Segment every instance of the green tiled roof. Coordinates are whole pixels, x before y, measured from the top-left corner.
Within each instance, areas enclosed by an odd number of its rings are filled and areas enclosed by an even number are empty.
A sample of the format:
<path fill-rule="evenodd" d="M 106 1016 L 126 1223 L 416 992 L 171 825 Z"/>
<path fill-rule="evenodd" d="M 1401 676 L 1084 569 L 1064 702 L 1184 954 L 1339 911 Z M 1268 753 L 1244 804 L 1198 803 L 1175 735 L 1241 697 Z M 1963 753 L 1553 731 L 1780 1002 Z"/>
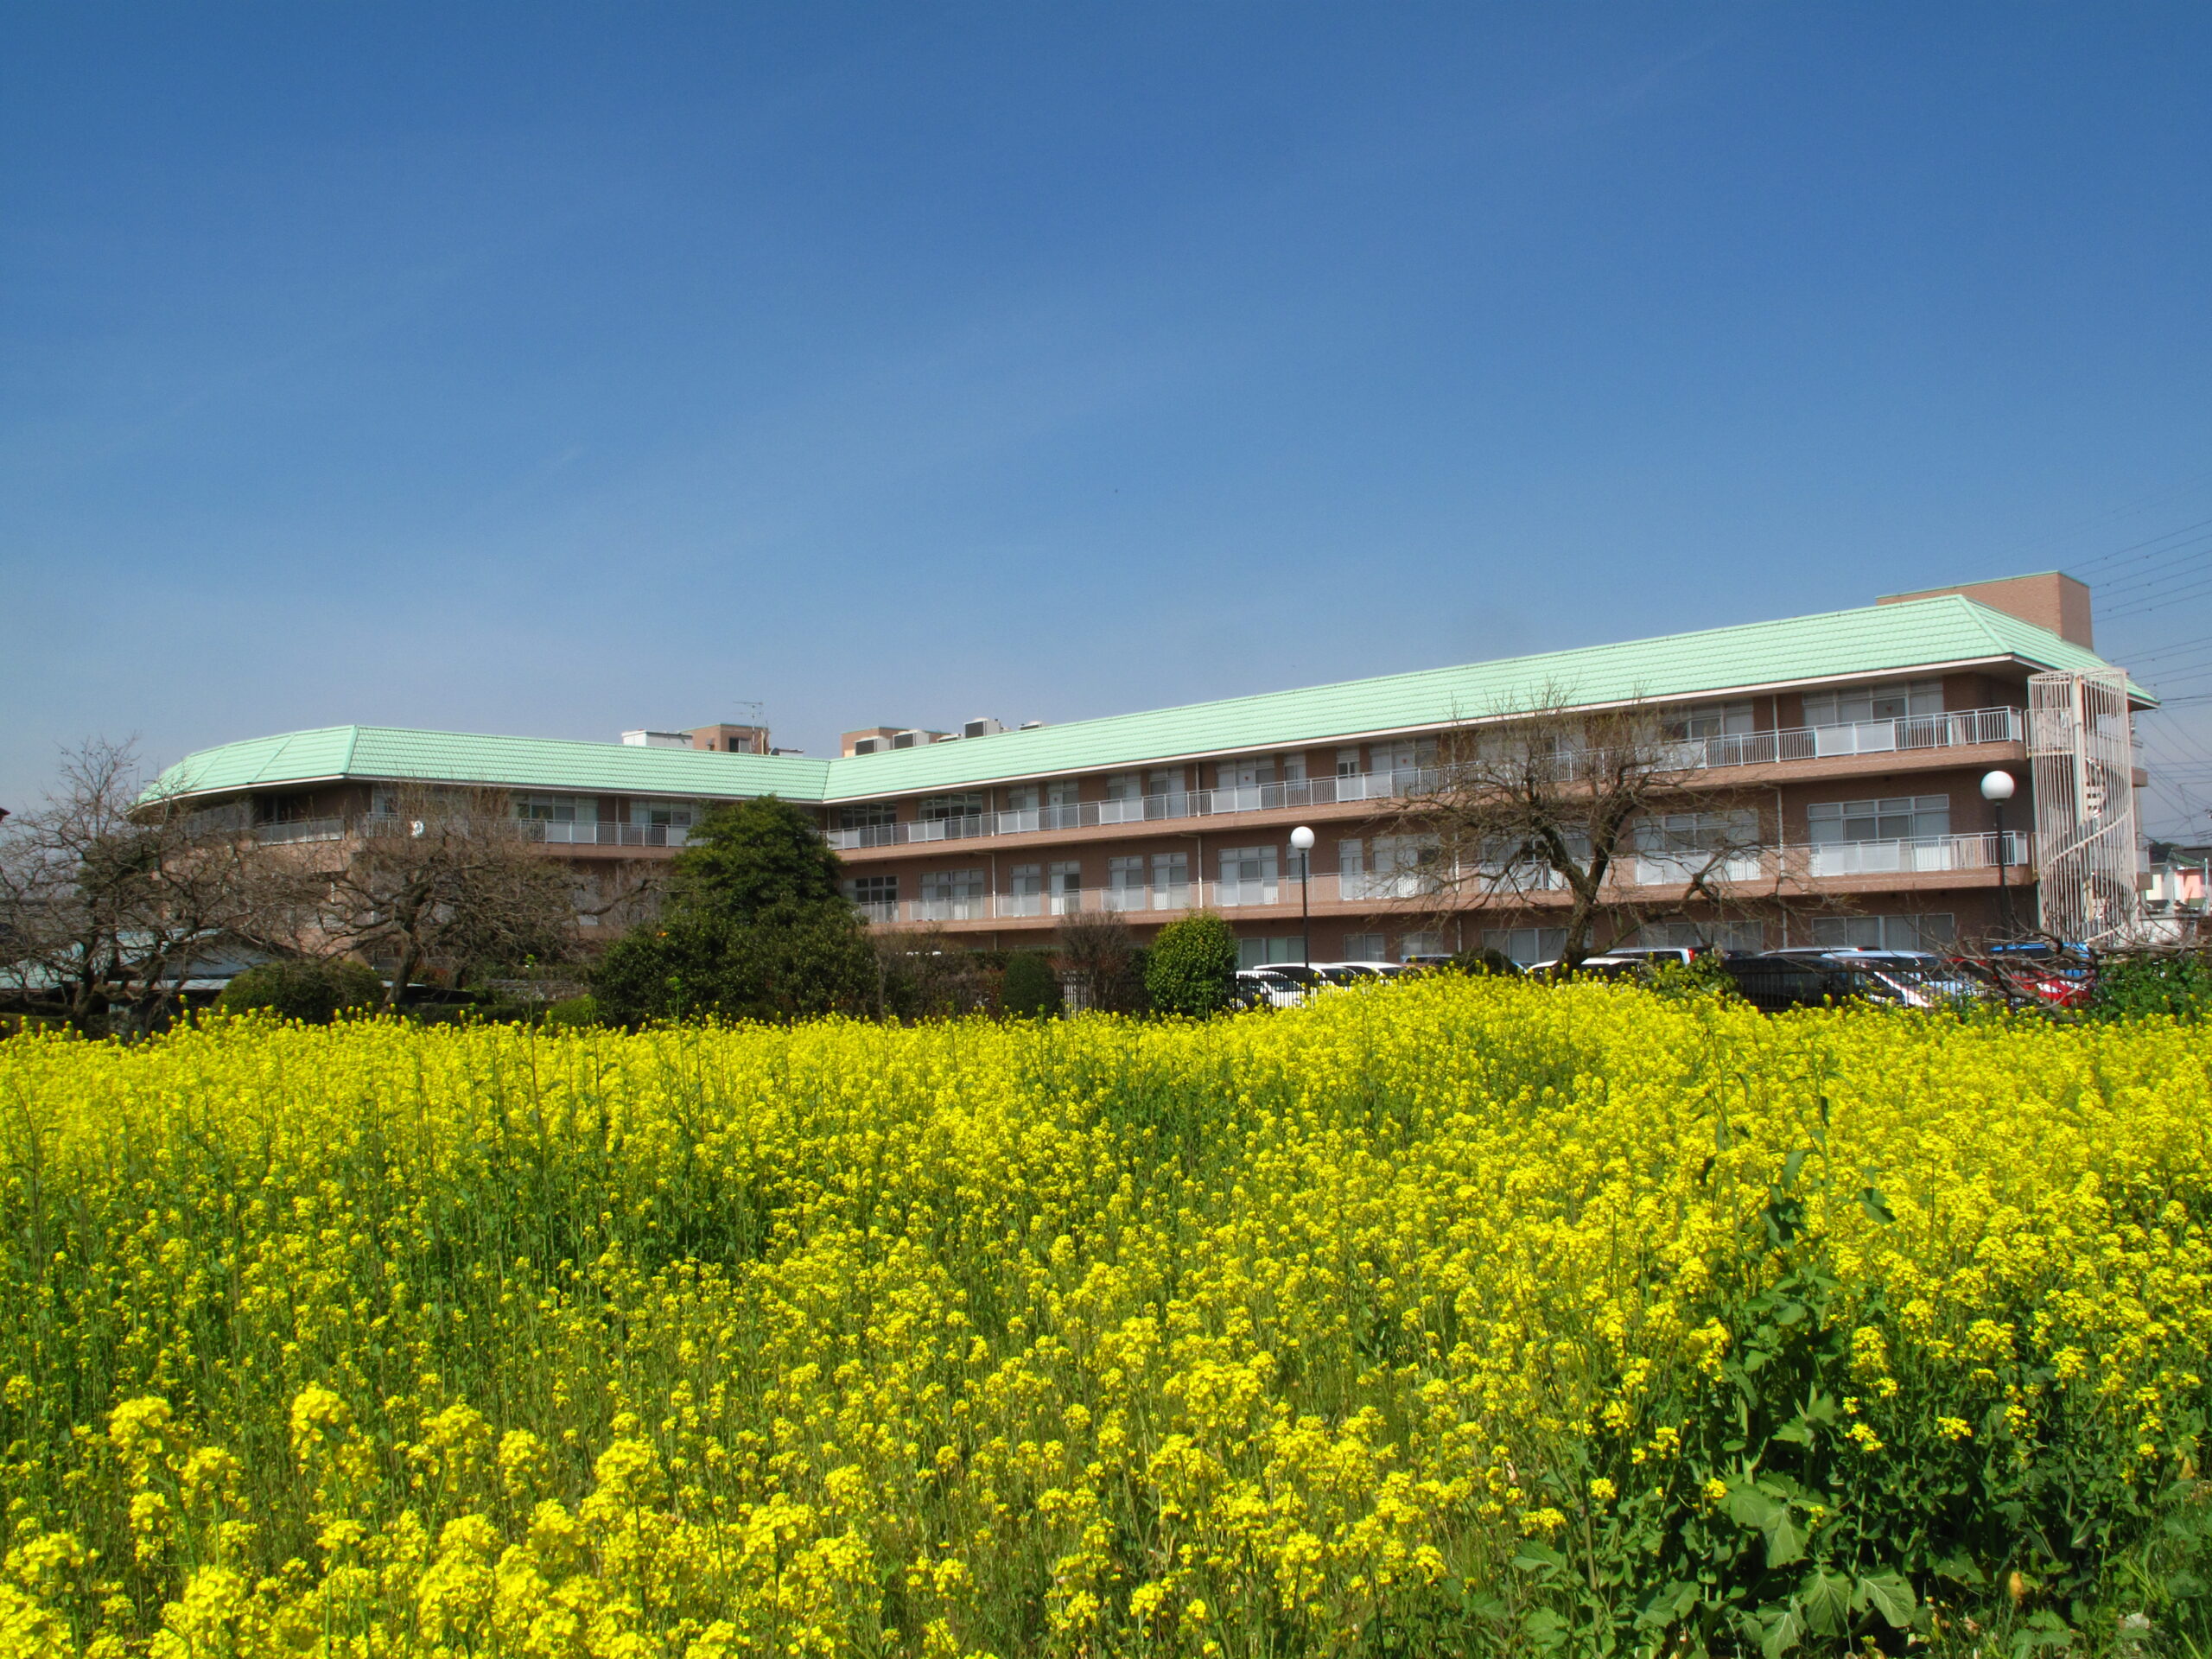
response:
<path fill-rule="evenodd" d="M 1889 675 L 1948 664 L 2013 659 L 2035 667 L 2072 671 L 2107 666 L 2094 653 L 2012 615 L 1953 595 L 1248 696 L 836 760 L 772 756 L 345 726 L 241 742 L 196 753 L 168 771 L 157 787 L 198 794 L 340 778 L 484 783 L 545 791 L 704 797 L 779 796 L 804 802 L 843 799 L 1164 762 L 1211 753 L 1288 747 L 1436 725 L 1501 711 L 1556 687 L 1583 704 L 1710 696 L 1741 689 Z"/>
<path fill-rule="evenodd" d="M 799 800 L 821 800 L 829 761 L 803 758 L 732 754 L 709 751 L 449 733 L 395 728 L 346 726 L 231 744 L 193 753 L 162 774 L 156 789 L 198 794 L 347 778 L 493 785 L 562 792 L 742 797 L 773 793 Z"/>

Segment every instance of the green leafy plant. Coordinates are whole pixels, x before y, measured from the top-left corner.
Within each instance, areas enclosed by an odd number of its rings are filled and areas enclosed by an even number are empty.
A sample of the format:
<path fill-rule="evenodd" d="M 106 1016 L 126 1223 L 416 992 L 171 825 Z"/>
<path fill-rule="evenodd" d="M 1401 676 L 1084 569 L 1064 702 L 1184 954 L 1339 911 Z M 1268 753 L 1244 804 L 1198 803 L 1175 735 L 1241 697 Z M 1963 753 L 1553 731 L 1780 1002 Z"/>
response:
<path fill-rule="evenodd" d="M 1148 952 L 1144 981 L 1154 1011 L 1205 1018 L 1229 1006 L 1237 963 L 1237 944 L 1228 922 L 1211 912 L 1198 912 L 1164 927 Z"/>
<path fill-rule="evenodd" d="M 385 983 L 372 969 L 347 958 L 277 960 L 249 968 L 233 977 L 218 998 L 217 1006 L 225 1012 L 259 1011 L 316 1024 L 327 1024 L 343 1013 L 365 1011 L 384 1000 Z"/>
<path fill-rule="evenodd" d="M 2201 1022 L 2212 1009 L 2212 963 L 2201 955 L 2144 953 L 2108 957 L 2099 963 L 2092 1012 L 2107 1019 L 2165 1015 Z"/>
<path fill-rule="evenodd" d="M 1007 958 L 1001 991 L 1001 1005 L 1007 1014 L 1020 1017 L 1050 1017 L 1061 1012 L 1064 998 L 1058 978 L 1049 959 L 1035 952 L 1014 952 Z"/>

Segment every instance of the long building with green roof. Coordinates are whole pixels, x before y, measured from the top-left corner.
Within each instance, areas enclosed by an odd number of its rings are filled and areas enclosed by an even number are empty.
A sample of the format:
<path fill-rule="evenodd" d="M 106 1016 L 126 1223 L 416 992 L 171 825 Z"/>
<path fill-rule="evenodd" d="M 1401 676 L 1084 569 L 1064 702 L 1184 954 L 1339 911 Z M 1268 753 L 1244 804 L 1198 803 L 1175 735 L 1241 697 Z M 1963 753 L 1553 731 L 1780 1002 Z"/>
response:
<path fill-rule="evenodd" d="M 1729 917 L 1705 894 L 1682 903 L 1680 863 L 1656 855 L 1624 877 L 1643 941 L 1913 945 L 1992 929 L 2033 898 L 2025 683 L 2033 674 L 2111 675 L 2092 645 L 2087 588 L 2047 573 L 1811 615 L 1011 730 L 979 720 L 957 734 L 888 725 L 850 733 L 834 758 L 769 752 L 765 732 L 723 726 L 594 742 L 355 725 L 249 739 L 191 753 L 162 773 L 156 791 L 198 810 L 233 811 L 271 842 L 342 841 L 391 811 L 405 790 L 461 786 L 499 791 L 588 888 L 623 861 L 668 857 L 714 804 L 770 794 L 809 806 L 846 860 L 854 898 L 880 925 L 939 928 L 1010 944 L 1045 938 L 1070 914 L 1109 911 L 1142 931 L 1202 906 L 1230 917 L 1250 960 L 1382 960 L 1488 945 L 1523 959 L 1544 955 L 1554 933 L 1542 893 L 1439 895 L 1403 803 L 1432 785 L 1440 742 L 1470 726 L 1545 709 L 1648 708 L 1696 758 L 1694 785 L 1759 817 L 1760 857 L 1776 869 L 1794 858 L 1805 901 Z M 2001 842 L 1979 777 L 2006 766 L 2021 791 Z M 1300 823 L 1316 831 L 1311 860 L 1300 861 L 1284 839 Z M 2133 706 L 2150 706 L 2149 692 L 2126 682 Z"/>

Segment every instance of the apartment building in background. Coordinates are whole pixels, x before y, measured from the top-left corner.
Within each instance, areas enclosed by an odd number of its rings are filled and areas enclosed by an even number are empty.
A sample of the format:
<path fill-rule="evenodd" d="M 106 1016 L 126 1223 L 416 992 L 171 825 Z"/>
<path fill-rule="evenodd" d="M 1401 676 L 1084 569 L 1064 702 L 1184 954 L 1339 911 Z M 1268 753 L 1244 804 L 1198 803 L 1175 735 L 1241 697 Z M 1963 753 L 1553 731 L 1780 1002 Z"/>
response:
<path fill-rule="evenodd" d="M 1643 942 L 1917 946 L 1986 938 L 2036 918 L 2042 887 L 2102 907 L 2101 926 L 2134 899 L 2136 859 L 2129 718 L 2154 700 L 2094 653 L 2088 588 L 2054 573 L 1894 596 L 1862 608 L 1053 725 L 863 728 L 847 734 L 836 758 L 774 752 L 758 725 L 631 732 L 613 744 L 348 726 L 251 739 L 194 753 L 166 772 L 158 787 L 240 817 L 267 842 L 336 841 L 372 830 L 410 785 L 503 789 L 549 855 L 569 861 L 587 899 L 626 862 L 671 858 L 704 814 L 720 803 L 772 794 L 807 808 L 846 863 L 851 897 L 876 927 L 931 927 L 988 945 L 1042 944 L 1067 915 L 1112 912 L 1143 934 L 1200 907 L 1230 919 L 1247 962 L 1298 959 L 1305 912 L 1314 959 L 1376 960 L 1488 945 L 1529 962 L 1556 952 L 1562 895 L 1491 892 L 1472 882 L 1442 903 L 1421 830 L 1399 808 L 1432 777 L 1441 740 L 1468 719 L 1563 690 L 1574 707 L 1651 706 L 1690 769 L 1688 798 L 1616 874 L 1621 903 L 1652 917 Z M 1681 861 L 1667 855 L 1705 789 L 1759 817 L 1760 858 L 1790 869 L 1789 898 L 1756 917 L 1686 903 Z M 1993 807 L 1980 785 L 1993 770 L 2016 779 L 2015 797 Z M 1302 824 L 1316 833 L 1304 880 L 1289 833 Z"/>

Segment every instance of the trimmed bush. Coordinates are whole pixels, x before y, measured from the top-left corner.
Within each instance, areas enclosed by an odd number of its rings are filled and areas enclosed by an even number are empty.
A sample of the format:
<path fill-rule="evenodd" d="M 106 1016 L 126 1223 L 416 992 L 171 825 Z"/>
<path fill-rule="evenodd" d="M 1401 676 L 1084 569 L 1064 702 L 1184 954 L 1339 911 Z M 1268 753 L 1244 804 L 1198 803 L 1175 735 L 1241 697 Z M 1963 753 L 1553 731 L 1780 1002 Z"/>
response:
<path fill-rule="evenodd" d="M 1047 957 L 1034 953 L 1020 952 L 1007 957 L 1001 993 L 1002 1008 L 1008 1014 L 1021 1017 L 1052 1017 L 1062 1012 L 1065 1000 L 1058 976 Z"/>
<path fill-rule="evenodd" d="M 1155 1011 L 1204 1018 L 1220 1012 L 1230 1005 L 1238 960 L 1236 941 L 1231 927 L 1218 915 L 1199 911 L 1163 928 L 1148 955 L 1145 982 Z"/>
<path fill-rule="evenodd" d="M 611 946 L 592 971 L 594 995 L 603 1018 L 628 1026 L 706 1016 L 780 1022 L 835 1013 L 861 1014 L 874 1011 L 879 988 L 874 954 L 855 912 L 845 906 L 842 914 L 826 912 L 812 920 L 782 925 L 754 925 L 709 917 L 686 916 L 658 928 L 637 928 Z"/>
<path fill-rule="evenodd" d="M 264 1011 L 284 1018 L 325 1025 L 342 1013 L 364 1011 L 379 1005 L 385 995 L 385 982 L 372 969 L 346 958 L 272 961 L 247 969 L 233 977 L 217 1000 L 217 1007 L 226 1012 Z"/>

